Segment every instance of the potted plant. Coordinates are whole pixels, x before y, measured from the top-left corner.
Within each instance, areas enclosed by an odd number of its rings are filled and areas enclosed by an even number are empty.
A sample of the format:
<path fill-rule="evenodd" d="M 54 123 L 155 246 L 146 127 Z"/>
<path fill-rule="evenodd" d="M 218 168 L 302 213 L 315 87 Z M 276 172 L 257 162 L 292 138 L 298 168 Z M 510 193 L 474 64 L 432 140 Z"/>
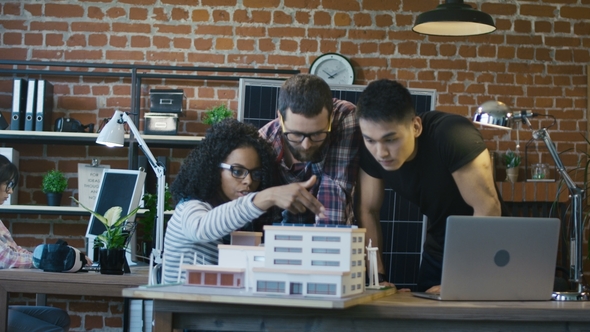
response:
<path fill-rule="evenodd" d="M 234 115 L 233 111 L 228 108 L 224 105 L 223 104 L 207 110 L 203 119 L 203 123 L 205 124 L 212 125 L 221 121 L 226 118 L 231 117 Z"/>
<path fill-rule="evenodd" d="M 515 183 L 518 179 L 519 166 L 521 161 L 520 155 L 508 149 L 503 157 L 503 162 L 506 167 L 507 180 L 511 182 L 511 183 Z"/>
<path fill-rule="evenodd" d="M 146 192 L 142 198 L 144 203 L 143 206 L 146 210 L 142 217 L 139 219 L 138 224 L 141 225 L 141 243 L 140 245 L 141 255 L 147 258 L 150 254 L 153 247 L 154 226 L 154 222 L 156 218 L 157 210 L 157 194 Z M 170 203 L 172 196 L 167 184 L 166 185 L 165 190 L 164 211 L 168 211 L 173 210 L 174 207 Z"/>
<path fill-rule="evenodd" d="M 62 172 L 58 170 L 51 170 L 45 174 L 42 181 L 42 191 L 47 195 L 47 201 L 49 206 L 59 206 L 61 201 L 62 194 L 67 187 L 67 180 Z"/>
<path fill-rule="evenodd" d="M 100 248 L 99 253 L 99 262 L 101 274 L 124 274 L 123 268 L 125 260 L 125 249 L 127 245 L 127 240 L 130 238 L 134 228 L 129 231 L 126 228 L 125 221 L 139 210 L 139 206 L 125 216 L 121 217 L 122 208 L 118 206 L 111 207 L 104 215 L 104 216 L 86 207 L 73 197 L 70 197 L 83 208 L 92 214 L 104 225 L 105 231 L 96 237 L 94 243 L 94 248 Z"/>

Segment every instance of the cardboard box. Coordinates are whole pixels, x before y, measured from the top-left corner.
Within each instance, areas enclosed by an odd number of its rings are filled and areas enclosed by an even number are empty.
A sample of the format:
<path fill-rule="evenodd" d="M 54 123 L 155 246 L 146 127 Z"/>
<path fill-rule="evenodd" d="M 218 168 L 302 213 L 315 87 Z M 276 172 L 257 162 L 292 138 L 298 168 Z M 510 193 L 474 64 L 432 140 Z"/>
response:
<path fill-rule="evenodd" d="M 145 113 L 145 121 L 144 134 L 149 135 L 177 135 L 178 119 L 178 115 L 174 113 Z"/>
<path fill-rule="evenodd" d="M 18 169 L 19 165 L 19 152 L 13 148 L 6 148 L 0 147 L 0 154 L 3 155 L 8 158 L 11 162 L 17 166 Z M 4 205 L 17 205 L 18 203 L 18 183 L 17 185 L 14 189 L 13 193 L 11 194 L 6 202 L 4 202 Z M 18 182 L 22 182 L 21 178 Z M 0 204 L 2 204 L 1 201 Z"/>
<path fill-rule="evenodd" d="M 150 112 L 159 113 L 182 113 L 184 101 L 184 94 L 183 90 L 179 89 L 150 89 Z"/>

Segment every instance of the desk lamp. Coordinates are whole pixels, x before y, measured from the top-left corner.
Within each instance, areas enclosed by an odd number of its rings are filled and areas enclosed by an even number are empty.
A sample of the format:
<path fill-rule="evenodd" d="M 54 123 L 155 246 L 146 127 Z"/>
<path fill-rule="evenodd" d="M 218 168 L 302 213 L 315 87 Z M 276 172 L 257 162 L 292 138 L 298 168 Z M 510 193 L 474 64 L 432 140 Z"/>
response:
<path fill-rule="evenodd" d="M 583 254 L 582 250 L 583 238 L 583 213 L 582 200 L 585 193 L 584 189 L 577 187 L 567 172 L 552 141 L 546 128 L 541 128 L 533 132 L 533 138 L 544 142 L 555 163 L 557 170 L 561 176 L 569 191 L 572 203 L 574 229 L 570 239 L 570 281 L 577 284 L 577 291 L 567 292 L 556 292 L 552 295 L 554 300 L 565 301 L 590 300 L 590 294 L 584 290 L 583 283 Z M 503 129 L 511 130 L 513 122 L 519 120 L 530 128 L 532 128 L 529 118 L 540 115 L 529 110 L 515 111 L 511 111 L 509 107 L 502 102 L 494 101 L 488 101 L 479 106 L 474 116 L 473 121 L 482 125 Z"/>
<path fill-rule="evenodd" d="M 117 110 L 110 121 L 104 127 L 101 131 L 96 141 L 97 143 L 111 147 L 120 147 L 124 146 L 124 124 L 127 123 L 138 144 L 138 147 L 142 150 L 155 173 L 157 178 L 157 195 L 156 218 L 155 222 L 156 228 L 155 244 L 150 256 L 149 285 L 157 284 L 154 272 L 154 265 L 156 267 L 162 263 L 164 224 L 165 176 L 165 167 L 160 163 L 157 160 L 150 151 L 130 117 L 124 112 Z"/>

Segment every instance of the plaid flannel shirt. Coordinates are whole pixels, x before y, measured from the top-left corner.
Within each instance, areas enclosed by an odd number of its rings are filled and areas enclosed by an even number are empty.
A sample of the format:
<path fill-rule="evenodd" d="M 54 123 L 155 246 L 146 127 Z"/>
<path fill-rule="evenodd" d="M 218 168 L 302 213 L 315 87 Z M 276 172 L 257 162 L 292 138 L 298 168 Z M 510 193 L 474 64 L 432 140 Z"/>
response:
<path fill-rule="evenodd" d="M 32 264 L 32 253 L 16 244 L 7 228 L 0 221 L 0 269 L 13 268 L 30 268 Z"/>
<path fill-rule="evenodd" d="M 354 223 L 353 200 L 353 192 L 357 177 L 359 164 L 359 150 L 362 138 L 355 114 L 356 106 L 346 101 L 334 99 L 334 105 L 331 132 L 328 138 L 329 141 L 322 152 L 322 160 L 316 163 L 308 162 L 294 165 L 290 168 L 286 166 L 283 157 L 283 141 L 282 130 L 278 118 L 272 121 L 259 130 L 261 136 L 271 143 L 274 151 L 278 157 L 277 161 L 279 174 L 276 185 L 284 185 L 289 183 L 306 181 L 313 175 L 317 176 L 318 180 L 310 192 L 322 203 L 326 210 L 326 218 L 317 220 L 318 224 L 331 224 L 350 225 Z M 308 211 L 302 214 L 294 215 L 285 210 L 282 214 L 284 223 L 316 223 L 315 215 Z"/>

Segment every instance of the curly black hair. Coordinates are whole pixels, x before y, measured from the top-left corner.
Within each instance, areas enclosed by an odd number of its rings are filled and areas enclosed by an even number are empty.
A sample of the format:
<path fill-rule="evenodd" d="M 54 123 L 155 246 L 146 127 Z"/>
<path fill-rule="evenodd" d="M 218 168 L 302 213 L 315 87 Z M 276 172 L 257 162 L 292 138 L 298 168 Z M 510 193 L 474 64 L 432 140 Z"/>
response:
<path fill-rule="evenodd" d="M 184 161 L 176 178 L 171 187 L 172 198 L 178 203 L 187 199 L 196 199 L 207 202 L 214 206 L 224 203 L 221 198 L 220 192 L 221 184 L 221 175 L 219 164 L 225 160 L 230 153 L 236 149 L 244 147 L 253 147 L 257 152 L 261 162 L 261 169 L 264 175 L 257 190 L 259 191 L 272 186 L 275 155 L 269 143 L 260 137 L 257 128 L 250 124 L 242 123 L 230 117 L 214 125 L 208 129 L 204 138 L 197 148 L 193 149 Z"/>

